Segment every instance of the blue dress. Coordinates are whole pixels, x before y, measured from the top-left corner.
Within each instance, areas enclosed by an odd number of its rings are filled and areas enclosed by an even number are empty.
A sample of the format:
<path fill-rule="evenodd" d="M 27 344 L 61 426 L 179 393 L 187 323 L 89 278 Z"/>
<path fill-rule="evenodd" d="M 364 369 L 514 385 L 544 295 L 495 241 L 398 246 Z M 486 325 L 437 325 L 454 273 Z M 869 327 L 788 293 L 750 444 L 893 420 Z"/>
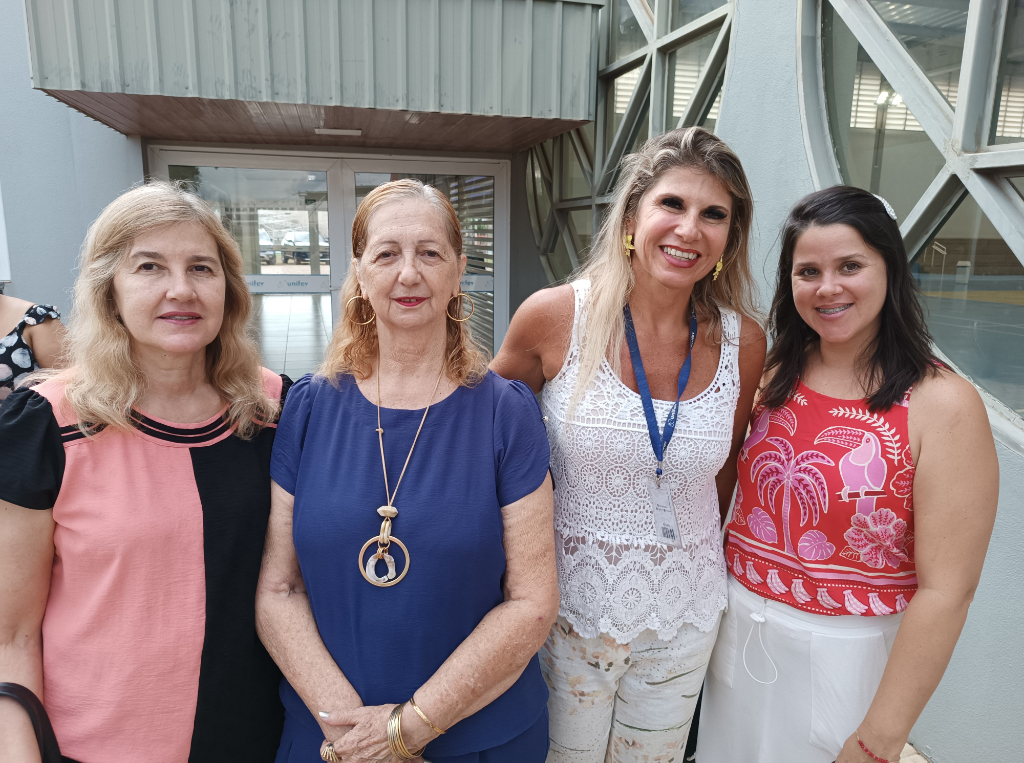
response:
<path fill-rule="evenodd" d="M 326 648 L 367 706 L 403 702 L 425 683 L 493 608 L 504 602 L 502 582 L 506 567 L 501 508 L 529 495 L 542 484 L 549 466 L 549 446 L 536 399 L 527 386 L 490 373 L 475 387 L 461 387 L 431 408 L 394 503 L 399 512 L 391 532 L 408 546 L 411 562 L 406 578 L 391 588 L 374 587 L 362 577 L 357 564 L 361 546 L 381 531 L 377 508 L 387 503 L 377 432 L 377 410 L 348 375 L 340 379 L 337 388 L 325 380 L 307 375 L 291 387 L 277 430 L 270 476 L 294 497 L 293 540 L 312 611 Z M 542 763 L 547 753 L 547 690 L 535 655 L 517 682 L 491 704 L 458 723 L 427 746 L 425 757 L 430 761 Z M 285 679 L 280 689 L 287 716 L 277 763 L 318 760 L 323 735 L 313 715 Z M 422 410 L 380 409 L 390 485 L 393 490 L 422 417 Z M 390 545 L 399 572 L 406 562 L 400 548 Z"/>

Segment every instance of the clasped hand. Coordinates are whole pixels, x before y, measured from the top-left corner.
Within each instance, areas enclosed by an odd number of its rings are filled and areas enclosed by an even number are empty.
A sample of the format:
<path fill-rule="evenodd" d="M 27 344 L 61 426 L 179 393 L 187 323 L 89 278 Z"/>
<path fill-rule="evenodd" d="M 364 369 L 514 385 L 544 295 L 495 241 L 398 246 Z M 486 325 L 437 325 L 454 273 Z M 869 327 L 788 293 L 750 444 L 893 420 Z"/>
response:
<path fill-rule="evenodd" d="M 335 752 L 342 763 L 402 763 L 400 759 L 391 754 L 387 736 L 387 722 L 395 704 L 379 705 L 346 710 L 332 711 L 325 717 L 321 716 L 320 723 L 337 728 L 342 732 L 333 743 Z M 409 717 L 412 713 L 405 713 L 403 717 L 403 739 L 408 750 L 418 750 L 436 736 L 422 723 Z M 423 758 L 414 758 L 414 763 L 423 763 Z M 321 746 L 321 753 L 327 742 Z M 344 732 L 341 727 L 349 727 Z"/>

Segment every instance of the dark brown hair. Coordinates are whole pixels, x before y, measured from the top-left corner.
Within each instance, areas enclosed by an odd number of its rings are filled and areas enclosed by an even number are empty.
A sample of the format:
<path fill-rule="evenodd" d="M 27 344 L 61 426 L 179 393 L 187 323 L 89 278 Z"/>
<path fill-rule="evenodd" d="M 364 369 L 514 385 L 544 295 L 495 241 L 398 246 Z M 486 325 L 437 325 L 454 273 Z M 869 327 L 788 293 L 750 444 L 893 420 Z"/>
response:
<path fill-rule="evenodd" d="M 855 228 L 867 245 L 882 256 L 887 273 L 887 287 L 878 333 L 868 349 L 869 356 L 862 359 L 870 411 L 886 410 L 902 399 L 907 390 L 936 368 L 937 361 L 931 350 L 931 339 L 897 222 L 890 217 L 882 200 L 867 191 L 849 186 L 835 186 L 806 196 L 792 210 L 784 226 L 776 287 L 769 320 L 770 351 L 766 361 L 766 372 L 772 375 L 761 396 L 761 405 L 778 408 L 787 401 L 804 369 L 807 349 L 819 341 L 819 336 L 799 315 L 794 302 L 792 279 L 793 254 L 798 238 L 812 226 L 845 225 Z"/>

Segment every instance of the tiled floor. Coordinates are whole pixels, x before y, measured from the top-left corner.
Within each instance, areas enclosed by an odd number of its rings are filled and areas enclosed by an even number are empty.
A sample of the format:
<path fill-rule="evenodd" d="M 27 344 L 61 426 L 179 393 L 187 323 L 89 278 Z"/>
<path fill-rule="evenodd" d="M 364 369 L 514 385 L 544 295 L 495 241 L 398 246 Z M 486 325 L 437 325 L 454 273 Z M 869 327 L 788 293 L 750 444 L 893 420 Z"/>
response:
<path fill-rule="evenodd" d="M 314 370 L 321 362 L 331 334 L 332 322 L 330 295 L 326 294 L 302 295 L 253 295 L 253 313 L 252 324 L 256 331 L 265 366 L 278 373 L 284 373 L 294 380 Z"/>

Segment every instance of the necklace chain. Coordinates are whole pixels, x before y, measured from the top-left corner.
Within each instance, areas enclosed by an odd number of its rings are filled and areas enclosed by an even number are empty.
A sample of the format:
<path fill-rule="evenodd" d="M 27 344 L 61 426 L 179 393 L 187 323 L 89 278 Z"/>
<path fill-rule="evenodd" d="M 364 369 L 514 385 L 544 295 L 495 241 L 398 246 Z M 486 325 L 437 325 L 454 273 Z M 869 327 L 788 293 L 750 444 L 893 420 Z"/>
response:
<path fill-rule="evenodd" d="M 380 386 L 381 368 L 380 353 L 378 347 L 378 363 L 376 384 L 377 388 L 377 430 L 379 441 L 388 507 L 393 507 L 394 500 L 409 463 L 434 398 L 445 370 L 445 364 L 442 362 L 442 367 L 416 433 L 394 491 L 390 492 L 383 442 L 383 429 L 381 425 L 381 399 Z"/>

